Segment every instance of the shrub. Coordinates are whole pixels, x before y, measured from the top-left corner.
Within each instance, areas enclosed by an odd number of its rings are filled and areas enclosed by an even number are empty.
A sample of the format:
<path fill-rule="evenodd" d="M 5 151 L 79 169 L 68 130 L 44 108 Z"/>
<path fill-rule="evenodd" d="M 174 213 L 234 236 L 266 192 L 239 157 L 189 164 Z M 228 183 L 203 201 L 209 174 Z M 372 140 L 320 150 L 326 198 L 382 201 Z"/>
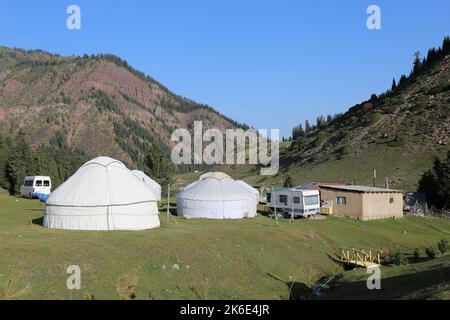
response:
<path fill-rule="evenodd" d="M 340 134 L 340 138 L 343 139 L 350 136 L 352 133 L 353 132 L 349 129 L 345 129 L 343 130 L 342 130 Z"/>
<path fill-rule="evenodd" d="M 438 249 L 442 256 L 443 255 L 446 253 L 446 252 L 448 248 L 448 240 L 445 239 L 441 239 L 443 240 L 438 241 L 437 246 Z"/>
<path fill-rule="evenodd" d="M 391 255 L 390 260 L 393 264 L 398 265 L 403 265 L 408 264 L 408 260 L 406 256 L 406 255 L 399 251 L 394 251 Z"/>
<path fill-rule="evenodd" d="M 351 146 L 347 145 L 344 146 L 338 149 L 338 158 L 341 159 L 345 158 L 346 157 L 351 153 Z"/>
<path fill-rule="evenodd" d="M 412 257 L 412 261 L 415 263 L 418 263 L 420 260 L 420 254 L 418 249 L 416 248 L 413 253 Z"/>
<path fill-rule="evenodd" d="M 425 249 L 425 252 L 428 258 L 430 259 L 434 259 L 436 255 L 435 251 L 433 247 L 429 247 Z"/>
<path fill-rule="evenodd" d="M 327 137 L 327 134 L 325 132 L 321 131 L 322 132 L 319 132 L 316 139 L 314 143 L 316 147 L 318 147 L 322 145 L 325 141 Z"/>
<path fill-rule="evenodd" d="M 373 113 L 370 117 L 369 121 L 370 123 L 374 123 L 378 122 L 381 118 L 381 113 L 377 112 Z"/>
<path fill-rule="evenodd" d="M 394 140 L 389 141 L 387 144 L 388 147 L 397 147 L 405 145 L 408 141 L 408 138 L 406 136 L 402 136 L 396 136 Z"/>
<path fill-rule="evenodd" d="M 87 292 L 83 294 L 83 300 L 96 300 L 93 294 L 88 292 Z"/>
<path fill-rule="evenodd" d="M 448 81 L 444 81 L 438 85 L 428 90 L 428 94 L 433 95 L 450 90 L 450 82 Z"/>

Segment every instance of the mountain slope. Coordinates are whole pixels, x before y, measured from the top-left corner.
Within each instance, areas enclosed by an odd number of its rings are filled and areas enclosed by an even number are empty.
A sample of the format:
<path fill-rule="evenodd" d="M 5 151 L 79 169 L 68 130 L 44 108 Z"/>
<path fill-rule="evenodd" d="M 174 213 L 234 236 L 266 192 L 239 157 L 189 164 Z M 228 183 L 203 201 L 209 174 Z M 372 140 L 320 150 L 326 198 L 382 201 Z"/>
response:
<path fill-rule="evenodd" d="M 443 156 L 450 147 L 450 38 L 446 37 L 441 49 L 430 49 L 426 59 L 418 62 L 409 77 L 403 76 L 393 89 L 354 106 L 344 113 L 336 116 L 314 127 L 291 142 L 282 142 L 280 150 L 280 173 L 273 177 L 261 177 L 254 168 L 246 167 L 227 171 L 237 177 L 245 178 L 255 185 L 281 185 L 286 176 L 290 175 L 295 184 L 302 184 L 309 181 L 335 181 L 368 185 L 372 184 L 373 169 L 377 170 L 377 185 L 384 186 L 384 178 L 389 177 L 390 187 L 411 190 L 415 190 L 417 182 L 423 172 L 431 167 L 434 156 Z"/>
<path fill-rule="evenodd" d="M 115 56 L 107 55 L 76 57 L 62 57 L 38 50 L 30 51 L 0 47 L 0 135 L 15 135 L 19 129 L 23 129 L 34 146 L 48 144 L 55 139 L 73 149 L 81 150 L 89 156 L 108 155 L 136 165 L 141 164 L 150 144 L 158 144 L 167 150 L 171 143 L 170 138 L 172 131 L 176 128 L 191 128 L 194 120 L 203 120 L 204 127 L 233 128 L 241 125 L 210 108 L 174 94 L 159 83 L 130 67 L 126 62 Z"/>

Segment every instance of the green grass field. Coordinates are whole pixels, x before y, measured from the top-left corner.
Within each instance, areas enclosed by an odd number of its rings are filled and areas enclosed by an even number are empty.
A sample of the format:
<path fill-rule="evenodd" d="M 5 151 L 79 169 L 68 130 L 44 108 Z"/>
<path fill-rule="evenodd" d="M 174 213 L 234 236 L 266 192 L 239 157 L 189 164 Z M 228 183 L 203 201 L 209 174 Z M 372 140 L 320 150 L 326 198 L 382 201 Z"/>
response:
<path fill-rule="evenodd" d="M 0 298 L 31 299 L 81 299 L 87 295 L 92 295 L 97 299 L 118 299 L 133 292 L 138 299 L 287 299 L 292 284 L 310 289 L 319 278 L 343 271 L 342 267 L 331 260 L 327 255 L 336 253 L 339 247 L 355 247 L 410 250 L 434 245 L 442 238 L 450 239 L 450 222 L 439 219 L 411 217 L 395 220 L 363 222 L 342 218 L 330 218 L 322 220 L 297 220 L 291 223 L 283 218 L 278 225 L 263 215 L 251 220 L 225 221 L 176 219 L 177 223 L 167 224 L 165 214 L 161 213 L 161 228 L 153 230 L 128 232 L 123 231 L 105 232 L 72 231 L 45 229 L 37 223 L 44 213 L 36 200 L 18 199 L 0 191 Z M 66 286 L 66 268 L 71 265 L 78 265 L 81 269 L 81 290 L 68 290 Z M 174 264 L 179 265 L 179 271 L 173 268 Z"/>

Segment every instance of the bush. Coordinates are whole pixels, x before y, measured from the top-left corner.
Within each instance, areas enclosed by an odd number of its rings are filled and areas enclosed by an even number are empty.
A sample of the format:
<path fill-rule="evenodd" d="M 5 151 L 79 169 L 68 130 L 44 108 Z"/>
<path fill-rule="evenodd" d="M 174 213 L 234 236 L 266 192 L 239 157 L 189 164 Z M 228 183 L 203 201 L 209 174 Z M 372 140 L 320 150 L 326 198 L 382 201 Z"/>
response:
<path fill-rule="evenodd" d="M 353 132 L 349 129 L 345 129 L 343 130 L 342 130 L 340 134 L 340 138 L 343 139 L 349 137 L 352 133 Z"/>
<path fill-rule="evenodd" d="M 341 159 L 345 158 L 347 156 L 351 153 L 351 146 L 347 145 L 344 146 L 338 149 L 338 158 Z"/>
<path fill-rule="evenodd" d="M 396 136 L 395 139 L 387 143 L 387 146 L 390 147 L 397 147 L 405 145 L 408 141 L 408 138 L 405 136 Z"/>
<path fill-rule="evenodd" d="M 446 252 L 448 248 L 448 240 L 444 239 L 443 239 L 438 242 L 437 247 L 439 251 L 442 254 L 440 255 L 444 255 Z"/>
<path fill-rule="evenodd" d="M 406 256 L 406 255 L 399 251 L 394 251 L 391 255 L 390 260 L 393 264 L 398 265 L 403 265 L 408 264 L 408 260 Z"/>
<path fill-rule="evenodd" d="M 418 263 L 420 260 L 420 254 L 418 249 L 416 248 L 413 253 L 412 256 L 412 260 L 414 263 Z"/>
<path fill-rule="evenodd" d="M 370 123 L 374 123 L 378 122 L 381 118 L 381 113 L 377 112 L 373 113 L 370 117 L 369 123 L 370 121 Z"/>
<path fill-rule="evenodd" d="M 444 81 L 438 85 L 428 90 L 428 94 L 433 95 L 450 90 L 450 82 L 448 81 Z"/>
<path fill-rule="evenodd" d="M 325 132 L 321 131 L 322 132 L 319 132 L 316 139 L 314 143 L 316 147 L 318 147 L 322 145 L 325 141 L 327 137 L 327 134 Z"/>
<path fill-rule="evenodd" d="M 428 258 L 430 259 L 434 259 L 436 255 L 435 251 L 433 247 L 429 247 L 425 249 L 425 252 Z"/>

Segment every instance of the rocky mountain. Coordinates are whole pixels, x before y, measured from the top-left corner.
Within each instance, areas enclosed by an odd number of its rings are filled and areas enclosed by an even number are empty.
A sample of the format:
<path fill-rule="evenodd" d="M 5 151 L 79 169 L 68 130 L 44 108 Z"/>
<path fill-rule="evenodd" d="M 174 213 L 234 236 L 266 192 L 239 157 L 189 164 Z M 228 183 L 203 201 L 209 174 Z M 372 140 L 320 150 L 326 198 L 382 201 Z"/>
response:
<path fill-rule="evenodd" d="M 155 80 L 130 67 L 128 63 L 113 55 L 103 55 L 76 57 L 64 57 L 37 50 L 30 51 L 0 47 L 0 135 L 13 136 L 21 129 L 25 132 L 28 140 L 34 147 L 51 143 L 65 145 L 72 149 L 80 150 L 90 157 L 106 155 L 120 159 L 128 163 L 140 164 L 147 152 L 150 144 L 157 144 L 167 151 L 171 143 L 170 138 L 172 131 L 176 128 L 192 128 L 194 120 L 202 120 L 204 127 L 229 128 L 241 127 L 242 125 L 220 114 L 210 107 L 176 95 Z"/>

